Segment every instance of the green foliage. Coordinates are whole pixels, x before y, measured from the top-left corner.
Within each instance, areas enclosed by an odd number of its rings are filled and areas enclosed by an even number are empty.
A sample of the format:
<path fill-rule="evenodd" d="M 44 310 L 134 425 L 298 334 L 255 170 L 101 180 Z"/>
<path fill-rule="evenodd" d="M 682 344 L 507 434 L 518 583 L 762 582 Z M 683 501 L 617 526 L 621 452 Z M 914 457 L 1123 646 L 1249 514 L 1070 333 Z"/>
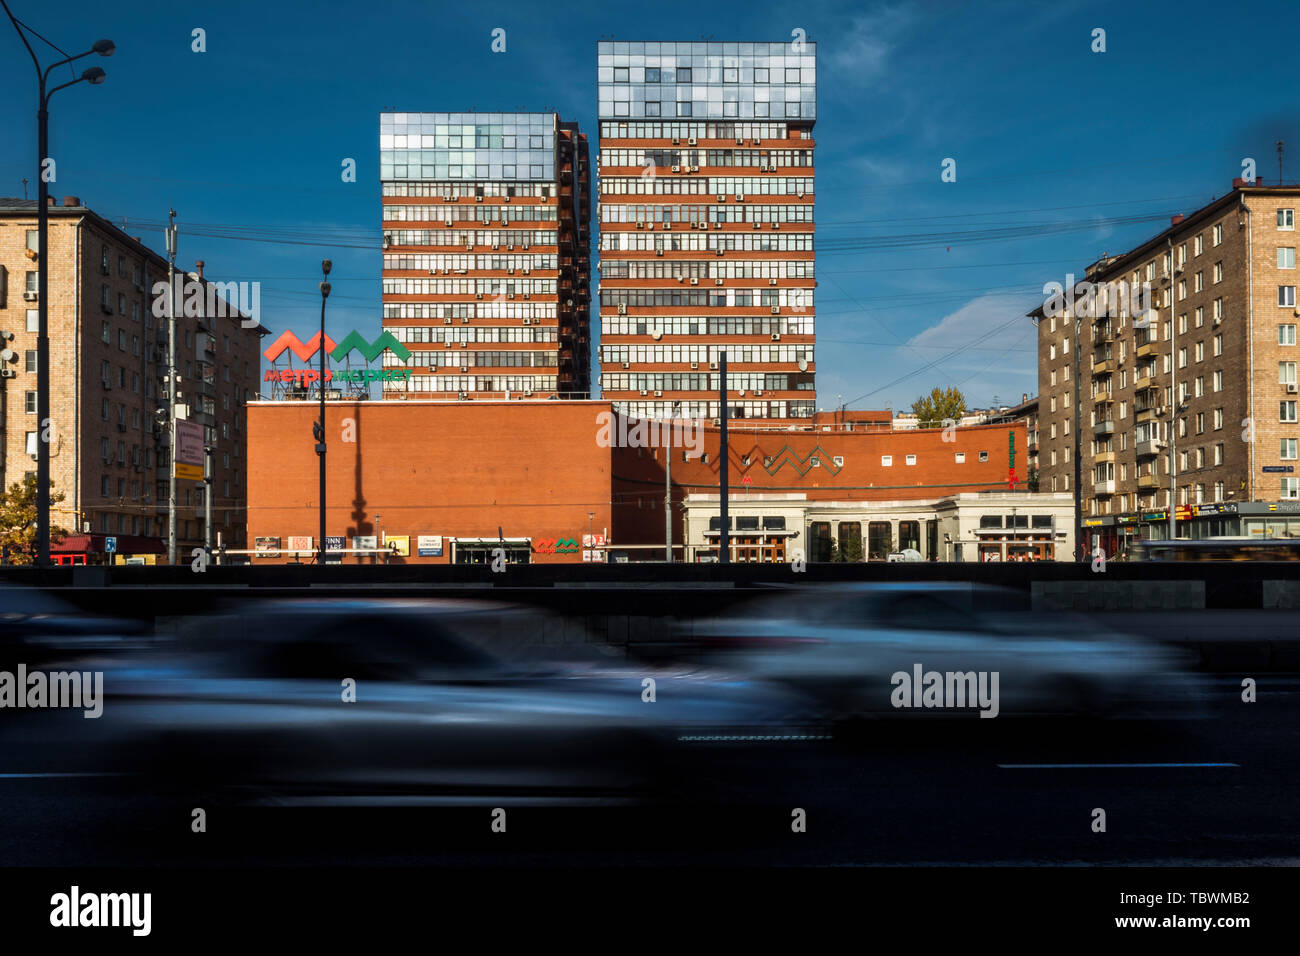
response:
<path fill-rule="evenodd" d="M 919 428 L 941 428 L 945 419 L 960 420 L 967 410 L 966 400 L 962 392 L 955 387 L 944 389 L 936 386 L 930 393 L 917 399 L 912 405 L 912 411 L 917 415 Z"/>
<path fill-rule="evenodd" d="M 8 549 L 8 560 L 10 564 L 23 565 L 34 564 L 37 553 L 36 523 L 37 519 L 37 493 L 35 476 L 28 476 L 20 483 L 13 483 L 6 492 L 0 490 L 0 545 Z M 68 534 L 65 530 L 52 525 L 50 529 L 51 541 L 59 541 Z M 50 481 L 51 503 L 56 504 L 63 501 L 66 496 L 62 493 L 53 493 L 53 481 Z"/>

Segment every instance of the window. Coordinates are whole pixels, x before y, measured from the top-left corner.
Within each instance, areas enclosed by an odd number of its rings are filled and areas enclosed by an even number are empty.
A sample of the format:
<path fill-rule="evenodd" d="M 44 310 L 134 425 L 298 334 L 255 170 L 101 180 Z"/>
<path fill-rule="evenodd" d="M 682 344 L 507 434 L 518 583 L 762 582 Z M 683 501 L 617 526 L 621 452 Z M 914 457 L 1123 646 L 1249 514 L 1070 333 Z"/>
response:
<path fill-rule="evenodd" d="M 754 83 L 766 83 L 770 82 L 769 75 L 769 68 L 760 68 L 756 67 L 754 71 Z"/>
<path fill-rule="evenodd" d="M 892 455 L 882 455 L 881 459 L 881 463 L 882 467 L 892 467 Z"/>
<path fill-rule="evenodd" d="M 660 69 L 647 67 L 645 70 L 645 83 L 660 83 Z"/>
<path fill-rule="evenodd" d="M 29 414 L 37 414 L 37 391 L 27 391 L 25 394 L 25 411 Z"/>
<path fill-rule="evenodd" d="M 614 67 L 614 82 L 625 83 L 629 81 L 629 67 Z"/>
<path fill-rule="evenodd" d="M 905 464 L 908 466 L 915 466 L 917 462 L 917 456 L 913 454 L 910 454 L 905 456 Z"/>
<path fill-rule="evenodd" d="M 1279 384 L 1296 384 L 1297 380 L 1296 376 L 1297 366 L 1297 362 L 1279 362 Z"/>
<path fill-rule="evenodd" d="M 34 350 L 25 350 L 25 370 L 33 373 L 37 371 L 37 352 Z"/>
<path fill-rule="evenodd" d="M 676 70 L 676 82 L 679 84 L 688 83 L 692 83 L 692 69 L 688 67 L 678 67 Z"/>
<path fill-rule="evenodd" d="M 1223 352 L 1223 339 L 1222 334 L 1216 334 L 1212 340 L 1213 344 L 1212 354 L 1215 356 L 1221 356 Z"/>
<path fill-rule="evenodd" d="M 978 460 L 983 463 L 989 461 L 989 455 L 988 451 L 980 451 L 979 453 Z M 1068 421 L 1067 419 L 1066 424 L 1067 434 L 1068 432 Z"/>
<path fill-rule="evenodd" d="M 961 452 L 957 452 L 955 455 L 955 462 L 959 464 L 965 463 L 965 453 Z"/>
<path fill-rule="evenodd" d="M 1214 446 L 1213 455 L 1213 465 L 1220 466 L 1224 464 L 1224 459 L 1225 445 L 1222 443 L 1218 443 Z"/>
<path fill-rule="evenodd" d="M 1277 229 L 1285 231 L 1290 231 L 1294 230 L 1294 209 L 1277 209 Z"/>
<path fill-rule="evenodd" d="M 1278 286 L 1278 305 L 1284 307 L 1294 307 L 1296 303 L 1296 286 Z"/>
<path fill-rule="evenodd" d="M 1203 234 L 1199 234 L 1194 237 L 1193 243 L 1194 255 L 1199 256 L 1203 250 Z"/>
<path fill-rule="evenodd" d="M 26 331 L 30 333 L 39 333 L 39 310 L 35 309 L 28 309 L 26 312 Z"/>
<path fill-rule="evenodd" d="M 1284 324 L 1278 326 L 1278 344 L 1285 346 L 1292 346 L 1296 345 L 1296 334 L 1297 326 L 1294 324 Z"/>
<path fill-rule="evenodd" d="M 785 71 L 785 82 L 788 84 L 796 84 L 800 83 L 800 70 L 797 68 L 787 68 Z"/>
<path fill-rule="evenodd" d="M 1224 426 L 1224 410 L 1220 407 L 1219 409 L 1215 409 L 1213 417 L 1214 421 L 1214 428 L 1217 430 L 1221 430 Z"/>
<path fill-rule="evenodd" d="M 1288 478 L 1283 477 L 1280 483 L 1280 498 L 1283 500 L 1295 500 L 1300 497 L 1300 479 L 1292 477 Z"/>
<path fill-rule="evenodd" d="M 1297 460 L 1297 438 L 1282 438 L 1280 441 L 1280 459 L 1285 460 Z"/>
<path fill-rule="evenodd" d="M 1198 364 L 1204 360 L 1204 341 L 1195 343 L 1194 350 L 1194 359 Z"/>
<path fill-rule="evenodd" d="M 25 274 L 25 291 L 33 293 L 38 292 L 39 274 L 37 271 L 27 271 Z"/>
<path fill-rule="evenodd" d="M 1279 416 L 1280 422 L 1288 422 L 1292 423 L 1297 422 L 1297 402 L 1294 400 L 1280 401 Z"/>
<path fill-rule="evenodd" d="M 1223 227 L 1221 223 L 1215 225 L 1212 230 L 1212 245 L 1217 246 L 1221 244 L 1223 240 Z"/>
<path fill-rule="evenodd" d="M 1203 412 L 1198 412 L 1195 419 L 1196 425 L 1196 433 L 1199 434 L 1203 433 L 1205 429 L 1205 416 Z"/>
<path fill-rule="evenodd" d="M 1214 264 L 1213 271 L 1213 282 L 1217 284 L 1223 281 L 1224 275 L 1224 269 L 1223 262 L 1219 261 Z"/>
<path fill-rule="evenodd" d="M 692 104 L 688 101 L 679 101 L 677 104 L 677 115 L 683 117 L 688 117 L 692 115 Z"/>
<path fill-rule="evenodd" d="M 1295 269 L 1295 255 L 1296 251 L 1295 247 L 1277 247 L 1277 268 L 1286 270 Z"/>

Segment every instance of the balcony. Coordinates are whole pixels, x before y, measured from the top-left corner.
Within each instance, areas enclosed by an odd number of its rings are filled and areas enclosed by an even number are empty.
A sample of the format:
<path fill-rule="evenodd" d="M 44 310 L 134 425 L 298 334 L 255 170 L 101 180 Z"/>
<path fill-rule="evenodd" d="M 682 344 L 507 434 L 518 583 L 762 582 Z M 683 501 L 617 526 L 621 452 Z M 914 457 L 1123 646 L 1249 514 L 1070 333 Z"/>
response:
<path fill-rule="evenodd" d="M 1153 340 L 1138 345 L 1136 351 L 1137 358 L 1142 359 L 1151 357 L 1158 354 L 1159 343 Z"/>
<path fill-rule="evenodd" d="M 1158 490 L 1161 486 L 1159 475 L 1149 474 L 1145 475 L 1140 475 L 1137 479 L 1137 483 L 1139 491 L 1150 490 Z"/>
<path fill-rule="evenodd" d="M 1135 407 L 1134 411 L 1135 421 L 1140 422 L 1150 421 L 1159 418 L 1163 409 L 1159 406 L 1151 405 L 1140 407 Z"/>
<path fill-rule="evenodd" d="M 1094 494 L 1098 496 L 1110 496 L 1116 494 L 1116 483 L 1113 479 L 1105 481 L 1096 481 L 1094 484 Z"/>
<path fill-rule="evenodd" d="M 1136 443 L 1135 448 L 1136 454 L 1138 458 L 1151 457 L 1158 455 L 1164 442 L 1152 439 Z"/>
<path fill-rule="evenodd" d="M 1114 463 L 1116 460 L 1116 452 L 1112 450 L 1097 453 L 1092 460 L 1094 464 L 1107 463 Z"/>
<path fill-rule="evenodd" d="M 1096 421 L 1094 425 L 1094 436 L 1100 436 L 1113 434 L 1116 430 L 1116 420 L 1112 418 L 1107 418 Z"/>
<path fill-rule="evenodd" d="M 1106 358 L 1094 362 L 1092 368 L 1092 376 L 1097 377 L 1112 374 L 1116 371 L 1116 362 L 1114 358 Z"/>

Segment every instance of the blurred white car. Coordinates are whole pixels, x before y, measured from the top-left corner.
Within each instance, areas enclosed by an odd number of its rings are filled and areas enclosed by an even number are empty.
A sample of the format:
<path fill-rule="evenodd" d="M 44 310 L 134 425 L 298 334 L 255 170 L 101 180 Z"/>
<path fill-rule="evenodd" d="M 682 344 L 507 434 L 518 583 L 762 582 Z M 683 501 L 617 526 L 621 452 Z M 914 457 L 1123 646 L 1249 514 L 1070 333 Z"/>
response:
<path fill-rule="evenodd" d="M 714 647 L 729 647 L 728 664 L 757 678 L 785 683 L 802 691 L 824 719 L 882 716 L 908 717 L 969 715 L 991 707 L 953 707 L 952 693 L 938 705 L 921 705 L 920 686 L 930 675 L 958 675 L 957 690 L 967 674 L 991 693 L 996 672 L 996 715 L 1198 716 L 1204 695 L 1201 680 L 1189 672 L 1194 660 L 1181 651 L 1105 629 L 1085 617 L 1065 612 L 1036 613 L 1015 607 L 1025 601 L 1017 592 L 978 585 L 950 583 L 865 584 L 796 589 L 750 603 L 734 615 L 695 623 L 693 638 Z"/>

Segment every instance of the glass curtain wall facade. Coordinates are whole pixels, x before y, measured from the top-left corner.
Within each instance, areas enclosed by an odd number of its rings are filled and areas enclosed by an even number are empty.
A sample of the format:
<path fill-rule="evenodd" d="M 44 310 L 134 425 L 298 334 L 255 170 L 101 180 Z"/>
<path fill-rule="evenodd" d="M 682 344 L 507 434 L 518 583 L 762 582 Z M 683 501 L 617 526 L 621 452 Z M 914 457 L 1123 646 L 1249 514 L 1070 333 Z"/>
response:
<path fill-rule="evenodd" d="M 382 113 L 380 119 L 380 163 L 383 228 L 383 327 L 411 351 L 405 361 L 385 351 L 384 366 L 409 368 L 406 381 L 384 381 L 384 398 L 415 397 L 448 399 L 582 397 L 589 396 L 589 178 L 586 135 L 553 113 Z"/>
<path fill-rule="evenodd" d="M 726 350 L 728 365 L 727 413 L 731 418 L 776 421 L 811 418 L 815 408 L 814 142 L 816 67 L 815 43 L 602 42 L 598 46 L 601 389 L 622 411 L 635 416 L 719 418 L 720 353 Z"/>

